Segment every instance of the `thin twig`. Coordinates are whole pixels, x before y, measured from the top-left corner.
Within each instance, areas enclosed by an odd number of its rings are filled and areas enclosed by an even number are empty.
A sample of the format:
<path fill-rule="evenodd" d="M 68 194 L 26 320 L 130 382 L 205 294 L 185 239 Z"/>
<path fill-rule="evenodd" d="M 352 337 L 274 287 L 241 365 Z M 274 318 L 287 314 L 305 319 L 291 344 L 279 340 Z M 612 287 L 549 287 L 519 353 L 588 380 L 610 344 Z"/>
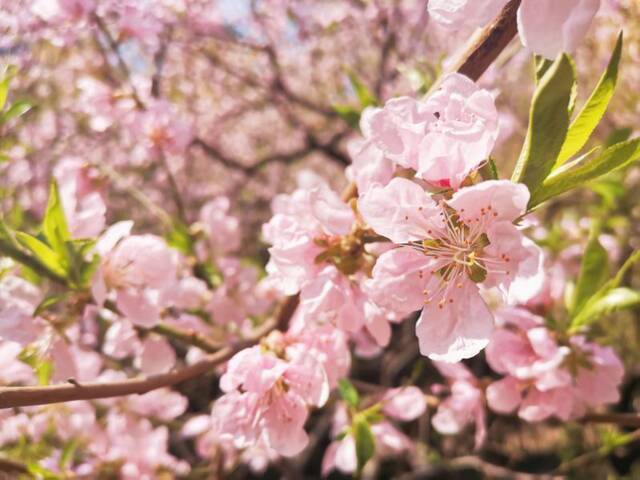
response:
<path fill-rule="evenodd" d="M 281 323 L 280 315 L 259 328 L 253 336 L 209 355 L 194 364 L 164 374 L 139 377 L 117 382 L 64 384 L 47 386 L 11 387 L 0 387 L 0 408 L 6 408 L 48 404 L 80 400 L 85 400 L 116 397 L 134 394 L 143 394 L 159 388 L 171 386 L 205 374 L 226 361 L 239 351 L 253 345 L 273 330 Z"/>
<path fill-rule="evenodd" d="M 633 413 L 591 413 L 584 416 L 581 421 L 585 423 L 609 423 L 627 427 L 640 428 L 640 415 Z"/>
<path fill-rule="evenodd" d="M 499 15 L 492 23 L 485 27 L 478 38 L 462 58 L 455 70 L 459 73 L 465 75 L 474 80 L 479 79 L 482 75 L 496 59 L 516 35 L 517 31 L 517 23 L 516 21 L 517 11 L 522 0 L 511 0 L 503 9 Z"/>

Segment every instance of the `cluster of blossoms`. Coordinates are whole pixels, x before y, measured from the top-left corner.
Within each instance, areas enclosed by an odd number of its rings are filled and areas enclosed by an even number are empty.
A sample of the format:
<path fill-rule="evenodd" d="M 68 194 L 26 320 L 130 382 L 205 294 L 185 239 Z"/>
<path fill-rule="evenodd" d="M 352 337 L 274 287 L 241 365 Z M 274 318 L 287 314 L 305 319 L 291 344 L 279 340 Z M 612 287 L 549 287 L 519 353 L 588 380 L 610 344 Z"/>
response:
<path fill-rule="evenodd" d="M 565 421 L 582 417 L 591 409 L 614 403 L 619 400 L 618 389 L 623 380 L 624 370 L 622 363 L 612 348 L 600 346 L 578 335 L 563 338 L 557 333 L 546 327 L 542 318 L 521 307 L 505 307 L 496 311 L 497 326 L 486 349 L 486 358 L 491 370 L 505 377 L 494 381 L 476 378 L 463 364 L 452 364 L 436 362 L 436 366 L 447 382 L 446 386 L 436 385 L 432 387 L 435 394 L 443 394 L 444 398 L 432 420 L 434 427 L 443 434 L 459 434 L 468 424 L 475 423 L 477 447 L 482 444 L 486 436 L 486 408 L 500 414 L 511 414 L 517 411 L 519 417 L 528 422 L 539 422 L 553 416 Z"/>
<path fill-rule="evenodd" d="M 185 426 L 184 434 L 191 435 L 200 433 L 199 452 L 204 458 L 219 448 L 232 452 L 250 447 L 253 451 L 256 447 L 271 458 L 294 456 L 304 449 L 308 441 L 304 426 L 308 416 L 308 407 L 322 407 L 328 399 L 330 390 L 336 387 L 338 379 L 347 376 L 351 362 L 346 335 L 328 324 L 299 334 L 274 332 L 264 339 L 261 344 L 241 351 L 230 360 L 220 380 L 220 387 L 224 394 L 214 403 L 210 418 L 191 419 L 191 425 Z M 206 425 L 206 431 L 199 432 L 198 425 Z"/>
<path fill-rule="evenodd" d="M 623 365 L 612 349 L 587 341 L 583 336 L 577 335 L 560 342 L 556 335 L 544 326 L 543 319 L 520 309 L 508 309 L 497 315 L 500 321 L 499 328 L 494 333 L 486 350 L 487 360 L 492 369 L 506 377 L 487 386 L 487 402 L 495 412 L 510 413 L 517 409 L 519 418 L 529 421 L 541 421 L 552 415 L 564 420 L 582 417 L 588 409 L 606 404 L 614 403 L 619 399 L 618 388 L 624 374 Z"/>

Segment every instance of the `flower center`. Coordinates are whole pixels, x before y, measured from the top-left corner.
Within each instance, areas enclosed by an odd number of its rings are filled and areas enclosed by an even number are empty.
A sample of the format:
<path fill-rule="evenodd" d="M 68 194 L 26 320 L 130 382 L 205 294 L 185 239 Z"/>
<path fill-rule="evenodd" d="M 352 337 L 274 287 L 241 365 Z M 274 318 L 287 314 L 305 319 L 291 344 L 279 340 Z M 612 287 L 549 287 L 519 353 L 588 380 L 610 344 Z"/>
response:
<path fill-rule="evenodd" d="M 489 273 L 510 274 L 504 267 L 510 260 L 509 255 L 503 254 L 498 258 L 487 255 L 484 249 L 491 244 L 486 232 L 491 218 L 498 215 L 491 206 L 481 208 L 479 216 L 474 219 L 464 221 L 461 217 L 465 210 L 457 212 L 445 203 L 440 202 L 440 217 L 434 227 L 426 232 L 430 236 L 421 242 L 409 242 L 411 246 L 434 260 L 434 269 L 430 273 L 433 279 L 428 288 L 424 290 L 425 304 L 437 301 L 439 309 L 454 302 L 453 290 L 462 288 L 467 278 L 476 283 L 482 283 Z M 419 278 L 423 277 L 425 272 L 419 271 Z"/>

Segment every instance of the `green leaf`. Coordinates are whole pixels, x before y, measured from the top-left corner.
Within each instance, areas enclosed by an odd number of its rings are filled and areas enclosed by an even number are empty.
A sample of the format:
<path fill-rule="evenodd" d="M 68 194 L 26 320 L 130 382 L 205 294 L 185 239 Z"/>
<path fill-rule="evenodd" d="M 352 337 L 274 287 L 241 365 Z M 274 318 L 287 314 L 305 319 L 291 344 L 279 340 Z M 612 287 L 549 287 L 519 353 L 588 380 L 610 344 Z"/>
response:
<path fill-rule="evenodd" d="M 42 227 L 43 233 L 48 243 L 58 255 L 62 259 L 67 259 L 68 253 L 66 243 L 71 238 L 69 232 L 62 203 L 59 194 L 59 192 L 56 181 L 52 181 L 50 185 L 50 193 Z"/>
<path fill-rule="evenodd" d="M 193 239 L 189 231 L 188 227 L 181 222 L 176 221 L 171 230 L 167 233 L 166 238 L 168 245 L 176 249 L 185 254 L 189 255 L 193 253 L 194 244 Z"/>
<path fill-rule="evenodd" d="M 339 380 L 339 384 L 338 384 L 340 396 L 350 407 L 357 408 L 359 401 L 359 396 L 358 392 L 351 382 L 345 378 Z"/>
<path fill-rule="evenodd" d="M 623 41 L 623 34 L 621 32 L 608 65 L 596 87 L 578 115 L 576 117 L 569 128 L 566 139 L 556 162 L 555 167 L 559 166 L 579 152 L 587 142 L 606 111 L 613 95 L 616 86 Z"/>
<path fill-rule="evenodd" d="M 534 58 L 536 84 L 539 84 L 542 79 L 544 75 L 553 64 L 553 61 L 548 59 L 545 57 L 536 55 Z"/>
<path fill-rule="evenodd" d="M 569 111 L 575 84 L 575 73 L 573 64 L 569 56 L 563 54 L 556 59 L 543 76 L 534 94 L 530 111 L 528 130 L 522 150 L 512 176 L 513 181 L 526 184 L 532 193 L 536 191 L 552 170 L 566 137 L 570 115 Z"/>
<path fill-rule="evenodd" d="M 23 232 L 16 232 L 15 236 L 19 243 L 31 251 L 37 261 L 56 275 L 66 279 L 67 274 L 66 270 L 59 257 L 49 246 L 32 236 Z"/>
<path fill-rule="evenodd" d="M 573 302 L 572 315 L 579 313 L 586 303 L 609 278 L 608 254 L 599 241 L 599 236 L 601 232 L 601 222 L 595 222 L 592 226 L 590 234 L 584 254 L 582 258 L 580 271 L 576 285 Z"/>
<path fill-rule="evenodd" d="M 626 274 L 636 262 L 640 261 L 640 250 L 637 250 L 627 258 L 614 277 L 606 282 L 586 303 L 580 312 L 572 318 L 570 326 L 569 333 L 574 333 L 585 325 L 592 323 L 607 314 L 626 308 L 630 308 L 636 305 L 636 300 L 635 295 L 639 293 L 620 286 Z"/>
<path fill-rule="evenodd" d="M 640 137 L 626 142 L 619 143 L 606 149 L 599 155 L 573 168 L 559 169 L 546 179 L 541 187 L 533 193 L 529 205 L 530 209 L 551 198 L 583 185 L 604 175 L 628 165 L 640 157 Z"/>
<path fill-rule="evenodd" d="M 31 346 L 28 346 L 22 350 L 18 356 L 18 360 L 30 366 L 36 373 L 40 385 L 48 385 L 50 380 L 53 369 L 53 366 L 51 362 L 43 358 L 35 347 Z"/>
<path fill-rule="evenodd" d="M 32 109 L 33 105 L 29 102 L 24 100 L 20 100 L 12 104 L 7 111 L 2 114 L 2 123 L 4 123 L 15 118 L 17 118 L 25 114 Z"/>
<path fill-rule="evenodd" d="M 495 180 L 499 179 L 499 173 L 495 162 L 493 158 L 489 158 L 485 164 L 479 169 L 480 174 L 484 180 Z"/>
<path fill-rule="evenodd" d="M 55 305 L 63 301 L 69 297 L 69 293 L 65 293 L 61 294 L 57 294 L 48 296 L 41 301 L 38 305 L 31 316 L 35 317 L 40 316 L 44 312 Z"/>
<path fill-rule="evenodd" d="M 624 127 L 620 128 L 615 128 L 608 136 L 605 142 L 605 147 L 609 147 L 624 141 L 629 140 L 633 132 L 633 129 L 629 127 Z"/>
<path fill-rule="evenodd" d="M 352 425 L 352 433 L 354 438 L 356 451 L 357 463 L 357 468 L 358 472 L 361 472 L 366 464 L 373 456 L 375 452 L 375 440 L 370 425 L 365 419 L 357 415 L 354 418 Z"/>
<path fill-rule="evenodd" d="M 60 480 L 63 478 L 56 473 L 42 466 L 35 462 L 30 462 L 32 463 L 27 464 L 27 468 L 28 472 L 38 479 L 47 480 Z"/>
<path fill-rule="evenodd" d="M 0 82 L 0 110 L 4 109 L 8 95 L 9 91 L 9 87 L 12 79 L 10 76 L 5 76 Z"/>
<path fill-rule="evenodd" d="M 356 108 L 352 106 L 348 105 L 343 105 L 339 104 L 333 106 L 334 111 L 351 127 L 354 129 L 358 129 L 360 120 L 360 111 Z"/>
<path fill-rule="evenodd" d="M 369 106 L 374 106 L 378 104 L 378 100 L 376 97 L 366 86 L 358 77 L 353 71 L 349 71 L 347 74 L 351 85 L 363 109 Z"/>
<path fill-rule="evenodd" d="M 626 190 L 623 183 L 618 179 L 607 177 L 589 184 L 589 188 L 596 193 L 601 196 L 605 207 L 609 208 L 613 208 L 618 200 L 618 199 L 623 198 L 626 193 Z"/>
<path fill-rule="evenodd" d="M 594 298 L 594 300 L 587 303 L 580 313 L 574 318 L 571 324 L 571 329 L 574 330 L 594 322 L 607 315 L 620 311 L 638 306 L 640 306 L 640 292 L 624 287 L 612 289 L 602 296 Z"/>
<path fill-rule="evenodd" d="M 66 443 L 62 451 L 59 461 L 59 466 L 61 470 L 65 470 L 72 462 L 79 445 L 78 439 L 72 439 Z"/>

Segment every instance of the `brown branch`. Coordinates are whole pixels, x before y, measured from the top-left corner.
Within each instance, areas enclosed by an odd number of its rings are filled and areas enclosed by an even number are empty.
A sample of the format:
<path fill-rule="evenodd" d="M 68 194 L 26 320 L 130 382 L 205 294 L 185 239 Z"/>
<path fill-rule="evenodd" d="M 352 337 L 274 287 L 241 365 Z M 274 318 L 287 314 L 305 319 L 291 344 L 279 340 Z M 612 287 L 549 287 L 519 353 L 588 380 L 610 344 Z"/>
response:
<path fill-rule="evenodd" d="M 337 145 L 347 132 L 339 132 L 331 138 L 328 142 L 324 143 L 319 142 L 317 138 L 311 134 L 307 136 L 307 140 L 304 145 L 297 149 L 289 152 L 270 154 L 260 159 L 253 164 L 249 166 L 242 165 L 239 161 L 228 156 L 215 146 L 205 141 L 201 138 L 195 138 L 191 145 L 200 147 L 208 156 L 218 161 L 224 166 L 233 170 L 240 171 L 247 175 L 252 175 L 265 166 L 272 163 L 279 163 L 290 164 L 305 157 L 314 151 L 318 151 L 323 153 L 330 159 L 336 162 L 340 165 L 345 166 L 349 164 L 349 158 L 337 148 Z"/>
<path fill-rule="evenodd" d="M 154 55 L 154 59 L 155 71 L 152 77 L 151 94 L 154 98 L 160 97 L 161 89 L 162 75 L 173 33 L 173 29 L 169 27 L 164 39 Z"/>
<path fill-rule="evenodd" d="M 185 330 L 166 323 L 161 323 L 148 330 L 166 337 L 177 340 L 188 345 L 194 346 L 208 353 L 215 353 L 223 347 L 213 341 L 207 336 L 192 330 Z M 145 331 L 145 329 L 140 330 Z"/>
<path fill-rule="evenodd" d="M 585 423 L 609 423 L 627 427 L 640 428 L 640 415 L 635 413 L 591 413 L 584 416 L 581 421 Z"/>
<path fill-rule="evenodd" d="M 518 7 L 520 6 L 521 0 L 511 0 L 503 9 L 499 15 L 492 23 L 485 27 L 476 41 L 470 47 L 464 55 L 455 70 L 459 73 L 463 74 L 474 80 L 478 80 L 515 36 L 517 32 L 517 23 L 516 19 Z"/>
<path fill-rule="evenodd" d="M 128 85 L 131 90 L 132 97 L 135 102 L 137 107 L 142 110 L 146 109 L 145 105 L 138 94 L 137 90 L 131 79 L 131 72 L 120 51 L 120 47 L 117 41 L 111 34 L 107 26 L 101 17 L 94 13 L 93 19 L 98 28 L 106 40 L 109 47 L 116 59 L 118 67 L 128 83 Z"/>
<path fill-rule="evenodd" d="M 142 376 L 118 382 L 100 383 L 77 383 L 46 386 L 10 387 L 0 387 L 0 408 L 5 408 L 41 405 L 80 400 L 86 400 L 124 396 L 134 394 L 143 394 L 156 389 L 175 385 L 207 373 L 230 358 L 239 351 L 255 344 L 279 325 L 286 325 L 297 304 L 297 297 L 289 297 L 283 304 L 277 316 L 260 327 L 253 336 L 216 352 L 191 365 L 164 374 L 149 376 Z"/>
<path fill-rule="evenodd" d="M 23 464 L 14 460 L 4 457 L 0 457 L 0 472 L 4 472 L 8 474 L 17 474 L 21 473 L 25 474 L 29 472 L 26 466 Z M 4 477 L 0 475 L 0 479 L 3 478 L 15 478 L 13 477 Z"/>

